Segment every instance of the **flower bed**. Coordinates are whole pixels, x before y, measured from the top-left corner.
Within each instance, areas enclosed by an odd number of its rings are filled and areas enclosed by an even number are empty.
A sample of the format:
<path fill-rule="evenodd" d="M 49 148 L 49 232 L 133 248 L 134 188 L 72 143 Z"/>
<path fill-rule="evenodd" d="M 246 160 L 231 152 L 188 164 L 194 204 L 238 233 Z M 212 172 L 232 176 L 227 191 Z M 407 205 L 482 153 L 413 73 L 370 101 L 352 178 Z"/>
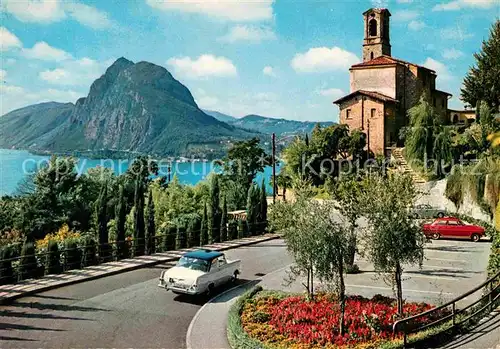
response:
<path fill-rule="evenodd" d="M 293 296 L 282 298 L 275 295 L 266 294 L 255 298 L 247 300 L 242 309 L 241 316 L 241 323 L 244 330 L 249 337 L 257 340 L 270 347 L 310 349 L 315 348 L 358 347 L 369 348 L 378 343 L 386 342 L 392 339 L 392 324 L 398 319 L 396 302 L 392 299 L 378 295 L 370 299 L 357 296 L 350 297 L 346 300 L 345 325 L 346 332 L 344 336 L 340 336 L 338 329 L 339 325 L 339 304 L 333 297 L 325 294 L 316 296 L 315 300 L 310 302 L 302 296 Z M 406 303 L 404 307 L 405 316 L 410 316 L 431 309 L 431 305 L 424 303 Z M 432 321 L 428 318 L 419 320 L 420 324 Z"/>

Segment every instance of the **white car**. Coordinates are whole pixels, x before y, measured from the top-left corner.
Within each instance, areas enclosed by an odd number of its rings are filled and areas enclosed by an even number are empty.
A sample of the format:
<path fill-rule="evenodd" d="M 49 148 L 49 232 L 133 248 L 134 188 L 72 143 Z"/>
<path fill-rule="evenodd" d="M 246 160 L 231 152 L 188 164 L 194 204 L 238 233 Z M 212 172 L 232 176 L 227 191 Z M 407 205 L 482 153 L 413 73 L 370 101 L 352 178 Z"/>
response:
<path fill-rule="evenodd" d="M 210 294 L 217 287 L 229 282 L 234 282 L 240 273 L 241 260 L 227 261 L 224 254 L 218 251 L 206 250 L 196 250 L 185 254 L 180 258 L 176 266 L 161 273 L 158 286 L 177 294 L 187 294 L 191 295 L 204 294 Z"/>

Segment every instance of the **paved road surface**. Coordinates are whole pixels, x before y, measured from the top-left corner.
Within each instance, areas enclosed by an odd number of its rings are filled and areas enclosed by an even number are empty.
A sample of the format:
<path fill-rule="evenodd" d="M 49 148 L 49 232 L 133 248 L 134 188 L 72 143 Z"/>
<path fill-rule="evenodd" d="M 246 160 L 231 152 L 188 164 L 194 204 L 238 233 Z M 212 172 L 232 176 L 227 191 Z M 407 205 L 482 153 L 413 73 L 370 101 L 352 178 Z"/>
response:
<path fill-rule="evenodd" d="M 202 299 L 194 300 L 184 296 L 176 296 L 157 287 L 158 277 L 163 266 L 155 266 L 62 288 L 39 294 L 32 297 L 20 299 L 10 306 L 0 307 L 0 348 L 35 348 L 101 347 L 100 348 L 120 347 L 179 348 L 184 348 L 187 329 L 193 316 L 206 300 Z M 226 252 L 229 259 L 241 258 L 243 267 L 241 279 L 252 279 L 288 265 L 291 261 L 281 240 L 272 240 L 261 244 L 231 250 Z"/>

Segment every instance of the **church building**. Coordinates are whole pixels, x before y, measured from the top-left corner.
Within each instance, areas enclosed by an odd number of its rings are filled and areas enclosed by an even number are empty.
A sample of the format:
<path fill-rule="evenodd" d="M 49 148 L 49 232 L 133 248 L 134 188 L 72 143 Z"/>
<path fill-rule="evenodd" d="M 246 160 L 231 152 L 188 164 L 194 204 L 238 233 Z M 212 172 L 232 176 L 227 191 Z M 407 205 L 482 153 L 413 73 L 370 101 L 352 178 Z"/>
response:
<path fill-rule="evenodd" d="M 359 129 L 367 135 L 367 149 L 377 155 L 389 155 L 393 147 L 399 146 L 399 130 L 410 123 L 406 112 L 418 102 L 422 93 L 426 93 L 435 109 L 437 115 L 446 123 L 449 119 L 448 110 L 448 100 L 452 94 L 436 89 L 436 72 L 428 68 L 392 57 L 390 39 L 390 12 L 386 9 L 373 8 L 363 13 L 364 19 L 364 39 L 362 52 L 363 62 L 354 65 L 349 69 L 350 75 L 350 93 L 335 101 L 340 110 L 340 123 L 348 125 L 350 130 Z"/>

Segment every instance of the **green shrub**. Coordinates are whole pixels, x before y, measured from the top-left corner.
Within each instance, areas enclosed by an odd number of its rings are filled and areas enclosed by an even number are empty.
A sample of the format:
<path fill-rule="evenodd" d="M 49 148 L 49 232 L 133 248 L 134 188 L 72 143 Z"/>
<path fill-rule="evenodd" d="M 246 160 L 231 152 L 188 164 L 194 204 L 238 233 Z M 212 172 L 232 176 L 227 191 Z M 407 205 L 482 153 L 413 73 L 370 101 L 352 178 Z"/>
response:
<path fill-rule="evenodd" d="M 48 242 L 47 251 L 45 265 L 45 270 L 46 274 L 57 274 L 61 272 L 61 267 L 60 254 L 58 244 L 55 240 L 51 240 Z"/>
<path fill-rule="evenodd" d="M 0 285 L 8 284 L 14 282 L 14 274 L 12 264 L 12 258 L 14 258 L 14 249 L 9 245 L 4 245 L 0 250 Z"/>
<path fill-rule="evenodd" d="M 176 227 L 172 226 L 169 226 L 164 229 L 164 234 L 162 242 L 162 248 L 163 252 L 170 251 L 175 249 L 175 244 L 177 231 Z"/>
<path fill-rule="evenodd" d="M 246 221 L 240 220 L 238 222 L 238 239 L 245 238 L 243 237 L 248 237 L 248 226 Z"/>
<path fill-rule="evenodd" d="M 81 264 L 82 256 L 81 250 L 78 248 L 77 241 L 73 239 L 69 239 L 65 241 L 64 248 L 64 269 L 66 270 L 77 269 L 81 268 Z"/>
<path fill-rule="evenodd" d="M 21 253 L 21 257 L 19 267 L 18 280 L 23 280 L 37 277 L 38 264 L 35 253 L 35 245 L 31 242 L 25 242 L 22 247 Z"/>

